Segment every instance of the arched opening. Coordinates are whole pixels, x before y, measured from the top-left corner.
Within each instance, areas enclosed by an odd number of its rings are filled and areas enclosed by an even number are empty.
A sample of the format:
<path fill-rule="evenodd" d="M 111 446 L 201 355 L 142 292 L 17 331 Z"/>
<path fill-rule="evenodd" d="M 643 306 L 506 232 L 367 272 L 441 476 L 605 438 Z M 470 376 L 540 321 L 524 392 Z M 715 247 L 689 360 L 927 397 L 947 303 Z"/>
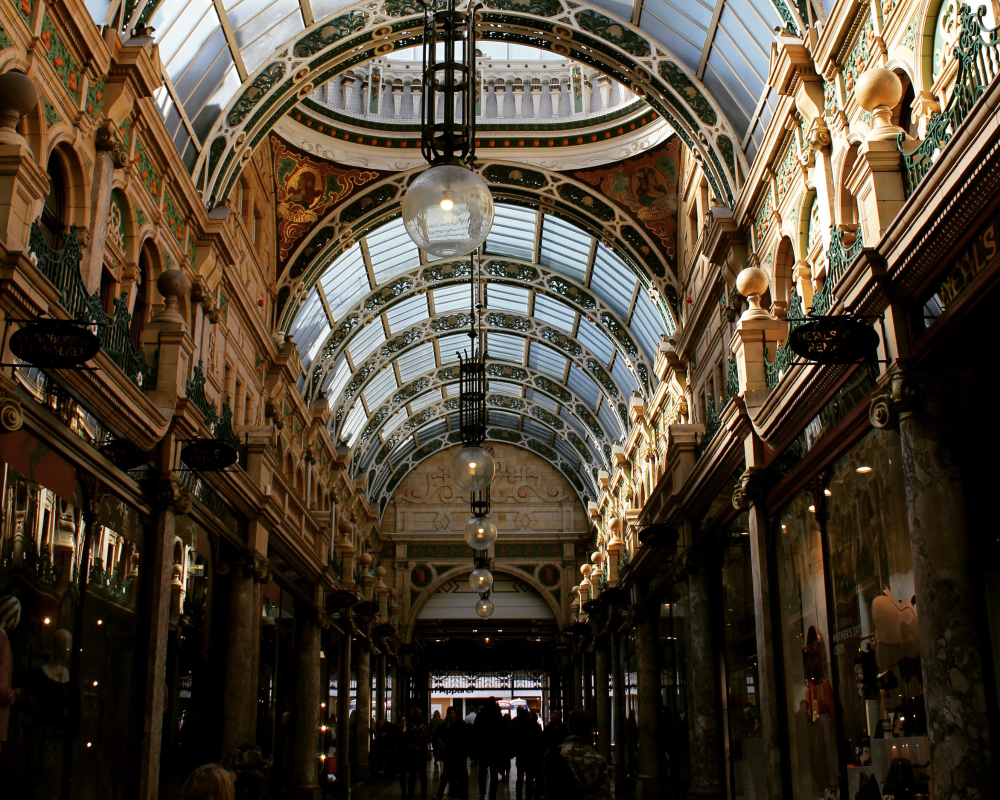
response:
<path fill-rule="evenodd" d="M 910 136 L 916 138 L 918 133 L 918 125 L 913 113 L 913 106 L 915 98 L 914 87 L 907 74 L 902 70 L 897 69 L 894 72 L 901 82 L 903 89 L 900 101 L 891 111 L 891 124 L 901 128 Z"/>
<path fill-rule="evenodd" d="M 845 155 L 842 166 L 839 187 L 839 215 L 838 224 L 845 226 L 856 226 L 860 218 L 857 200 L 847 187 L 847 181 L 856 162 L 859 148 L 858 144 L 853 144 Z"/>
<path fill-rule="evenodd" d="M 790 300 L 795 262 L 795 255 L 793 243 L 789 237 L 784 236 L 779 243 L 772 266 L 771 286 L 773 294 L 773 305 L 787 313 Z"/>
<path fill-rule="evenodd" d="M 152 275 L 151 245 L 147 241 L 141 249 L 135 276 L 134 295 L 131 316 L 130 330 L 132 338 L 134 344 L 139 345 L 142 331 L 146 323 L 149 304 L 149 298 L 148 294 Z"/>
<path fill-rule="evenodd" d="M 62 246 L 67 223 L 67 195 L 68 191 L 67 172 L 62 160 L 57 152 L 53 152 L 48 161 L 47 170 L 50 181 L 50 187 L 44 203 L 41 220 L 41 226 L 42 236 L 47 246 L 54 250 L 58 249 Z"/>

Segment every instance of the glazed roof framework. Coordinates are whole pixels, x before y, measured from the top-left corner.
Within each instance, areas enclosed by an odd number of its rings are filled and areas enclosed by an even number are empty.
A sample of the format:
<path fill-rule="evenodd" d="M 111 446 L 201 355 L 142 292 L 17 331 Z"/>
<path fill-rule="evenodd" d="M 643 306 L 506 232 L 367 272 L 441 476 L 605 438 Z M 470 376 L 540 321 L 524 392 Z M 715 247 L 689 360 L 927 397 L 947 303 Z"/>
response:
<path fill-rule="evenodd" d="M 247 159 L 277 121 L 301 98 L 336 74 L 396 48 L 419 44 L 422 36 L 421 6 L 412 0 L 385 0 L 353 4 L 335 0 L 187 0 L 171 4 L 161 0 L 131 0 L 126 7 L 125 32 L 142 23 L 155 27 L 166 83 L 155 99 L 208 209 L 224 201 Z M 765 84 L 774 26 L 804 31 L 799 11 L 784 0 L 717 0 L 713 7 L 698 0 L 676 5 L 666 0 L 641 0 L 635 5 L 614 0 L 590 4 L 559 0 L 488 0 L 477 27 L 479 38 L 504 40 L 551 50 L 601 71 L 645 97 L 701 158 L 715 194 L 733 206 L 741 179 L 769 120 L 775 97 Z"/>

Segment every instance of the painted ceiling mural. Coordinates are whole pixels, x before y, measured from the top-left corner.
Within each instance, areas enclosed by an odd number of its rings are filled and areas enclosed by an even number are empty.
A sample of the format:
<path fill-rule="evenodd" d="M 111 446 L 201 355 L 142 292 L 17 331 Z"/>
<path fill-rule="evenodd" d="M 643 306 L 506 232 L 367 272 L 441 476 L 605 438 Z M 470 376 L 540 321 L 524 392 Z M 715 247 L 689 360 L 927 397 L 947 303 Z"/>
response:
<path fill-rule="evenodd" d="M 574 172 L 574 177 L 598 188 L 604 195 L 615 201 L 641 223 L 661 244 L 668 261 L 672 266 L 676 257 L 676 233 L 678 161 L 680 150 L 680 139 L 672 137 L 651 151 L 633 157 L 604 169 Z"/>
<path fill-rule="evenodd" d="M 355 189 L 383 177 L 378 171 L 340 167 L 328 161 L 315 159 L 272 135 L 271 139 L 276 187 L 277 213 L 277 239 L 279 247 L 279 259 L 283 265 L 294 248 L 326 212 L 353 193 Z"/>

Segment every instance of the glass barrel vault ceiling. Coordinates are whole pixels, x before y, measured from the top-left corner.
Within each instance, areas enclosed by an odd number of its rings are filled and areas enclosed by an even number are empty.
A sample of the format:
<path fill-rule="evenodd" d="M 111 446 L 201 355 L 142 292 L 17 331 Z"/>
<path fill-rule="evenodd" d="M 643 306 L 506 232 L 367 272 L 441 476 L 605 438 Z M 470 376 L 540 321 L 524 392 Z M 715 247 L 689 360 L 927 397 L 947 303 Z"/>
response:
<path fill-rule="evenodd" d="M 611 332 L 597 314 L 526 285 L 487 281 L 485 314 L 497 312 L 528 317 L 574 339 L 615 383 L 617 398 L 566 352 L 513 331 L 489 331 L 486 342 L 490 364 L 522 366 L 551 388 L 544 392 L 531 382 L 491 378 L 488 387 L 491 398 L 490 426 L 515 431 L 557 452 L 561 461 L 593 486 L 595 471 L 610 458 L 610 442 L 626 438 L 629 422 L 620 408 L 639 387 Z M 360 476 L 375 468 L 377 476 L 369 491 L 376 495 L 395 468 L 418 448 L 458 430 L 457 409 L 446 401 L 458 396 L 457 382 L 434 379 L 439 369 L 457 362 L 457 352 L 469 346 L 464 328 L 406 349 L 365 385 L 342 424 L 339 435 L 351 446 L 356 460 L 352 467 Z M 636 277 L 616 254 L 581 229 L 561 219 L 527 208 L 498 203 L 494 225 L 486 244 L 486 255 L 536 262 L 588 289 L 624 323 L 648 364 L 652 365 L 660 338 L 673 332 Z M 400 275 L 427 263 L 396 218 L 369 233 L 329 265 L 299 310 L 290 332 L 307 374 L 337 323 L 366 296 Z M 342 405 L 341 394 L 359 365 L 389 339 L 432 317 L 468 311 L 472 300 L 468 281 L 405 296 L 354 333 L 321 384 L 333 409 Z M 392 398 L 417 380 L 423 386 L 400 403 Z"/>
<path fill-rule="evenodd" d="M 123 0 L 133 16 L 121 26 L 129 32 L 145 13 L 159 46 L 166 84 L 157 94 L 156 102 L 179 152 L 191 168 L 219 116 L 244 85 L 271 55 L 310 26 L 357 4 L 346 0 L 140 0 L 136 4 Z M 772 0 L 640 0 L 635 4 L 621 0 L 594 0 L 593 5 L 626 21 L 637 20 L 638 26 L 700 79 L 726 115 L 752 162 L 777 99 L 765 83 L 773 28 L 785 26 Z M 105 20 L 116 18 L 118 3 L 94 0 L 87 3 L 95 19 L 103 14 Z M 788 3 L 792 15 L 798 18 L 800 5 Z M 146 5 L 157 4 L 150 20 Z M 834 0 L 822 0 L 828 13 Z"/>

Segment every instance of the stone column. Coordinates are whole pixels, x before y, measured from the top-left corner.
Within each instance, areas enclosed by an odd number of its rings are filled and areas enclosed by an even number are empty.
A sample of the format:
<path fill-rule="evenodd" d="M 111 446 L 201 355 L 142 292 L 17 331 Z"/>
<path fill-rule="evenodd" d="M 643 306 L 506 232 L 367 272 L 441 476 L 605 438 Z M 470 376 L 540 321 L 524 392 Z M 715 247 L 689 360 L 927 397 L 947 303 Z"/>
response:
<path fill-rule="evenodd" d="M 549 85 L 549 93 L 551 108 L 551 117 L 556 118 L 560 117 L 561 92 L 561 85 L 558 78 L 551 78 Z"/>
<path fill-rule="evenodd" d="M 296 645 L 298 660 L 298 671 L 295 693 L 293 769 L 294 793 L 295 800 L 318 800 L 320 793 L 318 778 L 319 759 L 320 693 L 321 684 L 320 667 L 320 632 L 314 608 L 309 608 L 306 613 L 299 614 L 296 623 Z"/>
<path fill-rule="evenodd" d="M 659 800 L 661 791 L 660 764 L 661 753 L 659 729 L 662 704 L 658 606 L 638 607 L 636 611 L 636 643 L 638 707 L 638 777 L 636 787 L 636 800 Z"/>
<path fill-rule="evenodd" d="M 610 105 L 610 100 L 611 80 L 609 76 L 602 74 L 597 78 L 600 97 L 601 99 L 601 111 L 606 111 Z"/>
<path fill-rule="evenodd" d="M 394 78 L 391 89 L 393 102 L 394 118 L 399 119 L 401 116 L 401 111 L 404 89 L 403 83 L 401 78 Z"/>
<path fill-rule="evenodd" d="M 124 167 L 127 162 L 127 152 L 118 140 L 119 136 L 116 126 L 107 121 L 97 133 L 97 147 L 90 198 L 91 216 L 89 227 L 92 233 L 89 244 L 83 251 L 80 267 L 81 275 L 88 292 L 93 293 L 100 289 L 104 253 L 106 248 L 114 171 L 116 167 Z"/>
<path fill-rule="evenodd" d="M 351 648 L 353 631 L 348 620 L 348 629 L 342 634 L 340 645 L 337 684 L 337 725 L 336 764 L 338 781 L 341 786 L 349 787 L 351 779 L 349 752 L 350 678 L 351 674 Z"/>
<path fill-rule="evenodd" d="M 712 599 L 706 570 L 703 566 L 688 576 L 688 599 L 685 618 L 687 709 L 689 736 L 690 778 L 689 798 L 721 798 L 718 720 L 718 693 L 716 683 L 716 650 L 712 620 Z"/>
<path fill-rule="evenodd" d="M 902 375 L 893 379 L 893 390 L 897 397 L 920 397 L 924 403 L 901 410 L 899 424 L 919 626 L 920 655 L 931 753 L 932 795 L 938 798 L 995 796 L 989 723 L 983 686 L 985 679 L 977 623 L 976 594 L 970 568 L 971 561 L 962 479 L 954 447 L 954 424 L 931 394 L 939 383 L 915 387 Z"/>
<path fill-rule="evenodd" d="M 422 119 L 422 84 L 420 79 L 414 78 L 411 83 L 411 88 L 412 118 L 417 119 Z"/>
<path fill-rule="evenodd" d="M 626 758 L 624 751 L 624 741 L 623 732 L 626 728 L 625 696 L 626 692 L 625 683 L 620 656 L 621 642 L 620 634 L 616 632 L 620 619 L 616 611 L 611 616 L 610 628 L 612 632 L 611 639 L 611 671 L 614 693 L 613 712 L 614 716 L 615 748 L 614 781 L 616 786 L 624 786 Z"/>
<path fill-rule="evenodd" d="M 20 72 L 13 70 L 0 75 L 0 239 L 8 251 L 28 251 L 31 224 L 40 216 L 49 187 L 49 179 L 44 169 L 38 165 L 27 141 L 15 130 L 22 117 L 37 106 L 38 93 L 32 80 Z"/>
<path fill-rule="evenodd" d="M 530 90 L 532 109 L 531 116 L 535 118 L 540 117 L 541 106 L 542 88 L 540 78 L 532 78 L 530 86 Z"/>
<path fill-rule="evenodd" d="M 597 749 L 600 755 L 610 763 L 611 757 L 611 694 L 609 680 L 610 637 L 605 624 L 595 640 L 595 680 L 594 687 L 597 722 Z"/>
<path fill-rule="evenodd" d="M 357 668 L 356 707 L 357 711 L 356 724 L 357 759 L 357 780 L 367 780 L 370 776 L 369 755 L 371 707 L 371 678 L 370 661 L 371 649 L 368 639 L 359 641 Z"/>
<path fill-rule="evenodd" d="M 257 651 L 256 644 L 258 629 L 256 595 L 253 560 L 249 558 L 231 566 L 229 574 L 230 594 L 227 632 L 227 651 L 224 669 L 226 690 L 223 697 L 222 752 L 223 757 L 242 743 L 256 741 L 256 719 L 257 685 L 247 678 L 256 671 L 253 664 Z"/>
<path fill-rule="evenodd" d="M 522 117 L 522 106 L 524 94 L 524 89 L 523 80 L 520 78 L 515 78 L 511 87 L 513 95 L 514 103 L 515 117 Z"/>

